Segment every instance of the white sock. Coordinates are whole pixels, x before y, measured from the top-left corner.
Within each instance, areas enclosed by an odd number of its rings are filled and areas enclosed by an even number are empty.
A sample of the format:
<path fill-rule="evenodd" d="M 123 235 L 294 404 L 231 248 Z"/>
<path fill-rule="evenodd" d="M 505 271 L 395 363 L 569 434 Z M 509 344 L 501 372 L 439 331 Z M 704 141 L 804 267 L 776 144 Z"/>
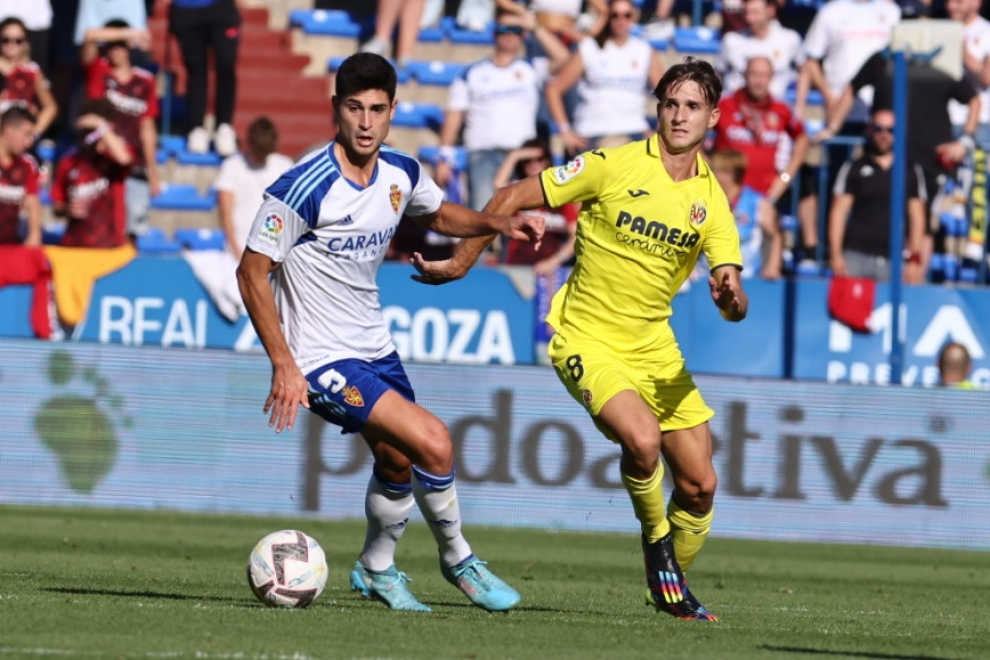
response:
<path fill-rule="evenodd" d="M 461 515 L 454 482 L 454 471 L 447 475 L 433 475 L 413 465 L 412 489 L 416 501 L 438 545 L 442 562 L 447 566 L 455 566 L 472 554 L 471 548 L 461 533 Z"/>
<path fill-rule="evenodd" d="M 395 552 L 397 544 L 405 530 L 410 513 L 415 503 L 411 485 L 391 483 L 380 478 L 374 469 L 366 490 L 365 507 L 367 522 L 366 537 L 360 560 L 366 568 L 376 571 L 384 571 L 395 563 Z"/>

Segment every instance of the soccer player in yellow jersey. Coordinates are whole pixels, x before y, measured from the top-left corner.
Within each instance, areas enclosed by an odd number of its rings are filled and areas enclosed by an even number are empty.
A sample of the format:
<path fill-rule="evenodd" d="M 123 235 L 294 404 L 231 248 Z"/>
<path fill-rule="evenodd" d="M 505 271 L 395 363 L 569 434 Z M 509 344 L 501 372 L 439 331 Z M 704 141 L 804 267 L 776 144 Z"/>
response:
<path fill-rule="evenodd" d="M 711 527 L 716 480 L 708 420 L 713 416 L 689 374 L 670 326 L 671 301 L 703 251 L 712 267 L 709 283 L 713 301 L 725 320 L 741 321 L 749 308 L 740 277 L 742 261 L 737 230 L 725 195 L 699 152 L 707 131 L 717 124 L 721 82 L 709 63 L 689 58 L 666 71 L 656 88 L 659 125 L 656 136 L 620 147 L 597 149 L 498 191 L 485 210 L 505 215 L 524 209 L 581 202 L 576 244 L 576 264 L 566 284 L 555 296 L 547 320 L 557 330 L 548 349 L 554 368 L 570 394 L 585 407 L 602 433 L 621 446 L 621 476 L 641 525 L 648 588 L 646 602 L 681 619 L 716 620 L 688 590 L 684 573 L 695 559 Z M 440 283 L 462 277 L 492 238 L 463 240 L 451 260 L 425 263 L 418 255 L 413 261 L 424 283 Z M 674 492 L 666 506 L 661 489 L 662 456 L 671 472 Z"/>

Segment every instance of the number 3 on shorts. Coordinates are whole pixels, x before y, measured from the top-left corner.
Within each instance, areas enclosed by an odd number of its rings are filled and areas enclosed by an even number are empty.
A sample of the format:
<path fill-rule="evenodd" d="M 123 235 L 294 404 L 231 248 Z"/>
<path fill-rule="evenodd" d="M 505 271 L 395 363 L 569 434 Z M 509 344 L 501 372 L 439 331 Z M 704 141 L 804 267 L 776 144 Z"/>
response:
<path fill-rule="evenodd" d="M 570 373 L 571 377 L 574 382 L 579 382 L 584 374 L 584 368 L 581 357 L 580 355 L 572 355 L 566 359 L 565 363 Z"/>

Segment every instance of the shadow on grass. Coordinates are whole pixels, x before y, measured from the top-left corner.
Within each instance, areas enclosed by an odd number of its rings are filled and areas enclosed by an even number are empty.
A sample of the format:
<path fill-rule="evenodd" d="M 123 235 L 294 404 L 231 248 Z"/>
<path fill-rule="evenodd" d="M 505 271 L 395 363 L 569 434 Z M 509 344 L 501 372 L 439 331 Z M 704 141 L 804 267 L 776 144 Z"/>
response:
<path fill-rule="evenodd" d="M 132 597 L 152 599 L 202 601 L 239 603 L 247 599 L 218 596 L 208 596 L 158 592 L 150 591 L 127 591 L 103 589 L 85 588 L 45 587 L 44 591 L 57 593 L 90 596 L 105 596 Z"/>
<path fill-rule="evenodd" d="M 953 660 L 948 658 L 935 656 L 921 655 L 912 655 L 892 654 L 873 652 L 841 651 L 783 646 L 761 645 L 757 648 L 773 651 L 791 653 L 802 653 L 810 655 L 827 655 L 854 658 L 863 658 L 873 660 Z"/>

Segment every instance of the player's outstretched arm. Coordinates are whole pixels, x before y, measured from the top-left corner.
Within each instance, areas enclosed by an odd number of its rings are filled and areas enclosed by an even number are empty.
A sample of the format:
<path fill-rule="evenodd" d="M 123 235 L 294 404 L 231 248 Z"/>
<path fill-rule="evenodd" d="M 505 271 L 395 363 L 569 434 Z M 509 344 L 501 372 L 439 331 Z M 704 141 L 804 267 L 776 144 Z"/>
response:
<path fill-rule="evenodd" d="M 270 411 L 269 427 L 275 427 L 276 433 L 293 428 L 299 405 L 309 408 L 308 395 L 308 383 L 296 364 L 280 325 L 274 297 L 269 280 L 269 274 L 279 265 L 267 256 L 246 248 L 237 271 L 239 289 L 254 328 L 272 363 L 273 371 L 271 388 L 263 410 L 267 415 Z"/>
<path fill-rule="evenodd" d="M 414 254 L 411 262 L 419 273 L 412 278 L 421 283 L 439 285 L 462 278 L 476 262 L 478 258 L 493 241 L 497 232 L 512 238 L 519 238 L 537 243 L 542 237 L 542 219 L 529 216 L 515 216 L 516 211 L 537 208 L 545 204 L 542 187 L 537 177 L 530 177 L 498 190 L 480 214 L 465 207 L 454 209 L 455 216 L 446 220 L 456 219 L 459 213 L 493 220 L 496 225 L 503 225 L 509 228 L 516 224 L 516 233 L 509 233 L 496 226 L 488 230 L 485 235 L 470 237 L 458 243 L 450 259 L 439 261 L 425 261 L 420 253 Z M 457 206 L 444 203 L 436 215 L 417 217 L 420 225 L 444 233 L 432 223 L 443 217 L 446 208 Z M 535 231 L 532 221 L 539 221 L 539 237 Z"/>
<path fill-rule="evenodd" d="M 722 317 L 729 321 L 736 322 L 743 320 L 748 312 L 748 298 L 743 289 L 739 270 L 734 266 L 719 266 L 713 270 L 712 275 L 709 279 L 710 288 L 713 301 L 720 311 Z"/>

